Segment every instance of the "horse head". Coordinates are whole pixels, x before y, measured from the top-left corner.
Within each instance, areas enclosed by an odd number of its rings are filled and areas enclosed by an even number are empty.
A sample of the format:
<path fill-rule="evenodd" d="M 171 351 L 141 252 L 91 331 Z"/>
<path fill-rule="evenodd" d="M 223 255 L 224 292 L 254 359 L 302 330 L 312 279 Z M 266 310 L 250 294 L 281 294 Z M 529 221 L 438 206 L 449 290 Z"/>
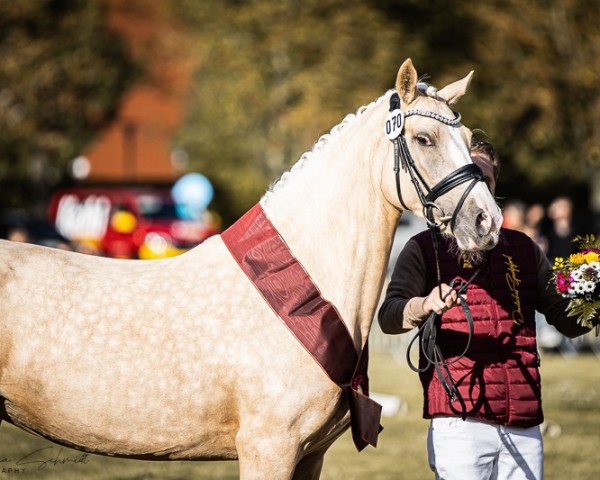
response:
<path fill-rule="evenodd" d="M 473 71 L 464 78 L 438 90 L 431 86 L 418 82 L 417 73 L 409 58 L 400 67 L 396 82 L 396 92 L 390 96 L 390 112 L 386 120 L 385 132 L 394 145 L 396 179 L 394 204 L 401 209 L 409 209 L 426 220 L 430 226 L 448 234 L 454 235 L 460 248 L 464 250 L 484 250 L 492 248 L 496 245 L 502 218 L 501 212 L 485 183 L 481 169 L 473 163 L 470 155 L 471 131 L 461 123 L 460 116 L 451 108 L 466 92 L 472 77 Z"/>

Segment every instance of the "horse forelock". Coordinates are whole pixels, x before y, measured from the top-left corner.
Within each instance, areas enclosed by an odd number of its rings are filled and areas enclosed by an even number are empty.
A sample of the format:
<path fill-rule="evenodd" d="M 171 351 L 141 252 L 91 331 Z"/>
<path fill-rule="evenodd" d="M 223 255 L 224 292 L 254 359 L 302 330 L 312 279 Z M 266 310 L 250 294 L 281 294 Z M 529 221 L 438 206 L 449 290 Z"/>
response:
<path fill-rule="evenodd" d="M 413 108 L 418 105 L 419 107 L 439 114 L 452 119 L 455 115 L 455 112 L 445 99 L 439 96 L 437 88 L 424 82 L 418 82 L 418 94 L 416 100 L 412 103 L 410 107 L 403 106 L 403 109 L 408 109 Z"/>
<path fill-rule="evenodd" d="M 322 152 L 324 148 L 339 137 L 346 127 L 353 124 L 364 115 L 364 113 L 379 105 L 392 94 L 394 90 L 388 90 L 386 93 L 369 103 L 360 107 L 353 113 L 347 114 L 340 123 L 331 128 L 329 132 L 321 135 L 308 151 L 304 152 L 289 170 L 285 172 L 268 187 L 267 191 L 260 201 L 261 205 L 266 205 L 274 192 L 283 187 L 288 179 L 295 173 L 300 170 L 310 161 L 314 159 Z"/>
<path fill-rule="evenodd" d="M 418 82 L 419 98 L 422 98 L 422 101 L 427 102 L 428 110 L 437 111 L 436 113 L 452 118 L 457 114 L 443 97 L 439 97 L 437 88 L 427 83 L 423 79 Z M 455 128 L 451 127 L 452 137 L 461 147 L 461 154 L 469 156 L 470 145 L 466 144 L 460 137 L 460 128 Z"/>

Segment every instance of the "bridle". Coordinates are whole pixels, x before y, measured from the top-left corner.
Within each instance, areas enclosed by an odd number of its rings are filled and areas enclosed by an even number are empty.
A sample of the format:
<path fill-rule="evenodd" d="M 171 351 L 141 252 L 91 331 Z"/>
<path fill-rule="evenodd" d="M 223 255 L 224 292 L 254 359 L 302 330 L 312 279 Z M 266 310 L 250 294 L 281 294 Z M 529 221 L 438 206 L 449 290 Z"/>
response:
<path fill-rule="evenodd" d="M 390 112 L 386 120 L 385 130 L 388 137 L 394 144 L 394 168 L 397 192 L 400 203 L 406 210 L 410 210 L 403 200 L 400 184 L 400 167 L 409 174 L 423 209 L 423 215 L 429 227 L 438 229 L 449 221 L 451 230 L 454 230 L 457 216 L 470 192 L 479 181 L 486 181 L 481 168 L 473 163 L 460 167 L 449 174 L 433 187 L 430 187 L 417 167 L 409 151 L 404 133 L 404 124 L 407 117 L 415 115 L 429 117 L 452 127 L 461 126 L 461 115 L 455 111 L 455 117 L 451 119 L 430 111 L 419 109 L 401 110 L 399 93 L 394 92 L 390 99 Z M 441 211 L 443 210 L 434 203 L 437 199 L 454 188 L 468 181 L 472 181 L 470 185 L 466 188 L 458 202 L 451 217 L 445 216 L 441 217 L 440 223 L 436 223 L 433 213 L 435 209 Z M 419 83 L 418 88 L 423 89 L 427 88 L 426 84 Z"/>
<path fill-rule="evenodd" d="M 449 118 L 430 111 L 419 109 L 401 110 L 401 102 L 398 93 L 394 92 L 390 99 L 390 112 L 386 120 L 385 131 L 394 146 L 394 169 L 397 194 L 401 205 L 409 211 L 403 199 L 400 184 L 400 169 L 408 173 L 423 209 L 423 215 L 431 232 L 434 249 L 440 299 L 442 297 L 439 255 L 440 228 L 448 224 L 453 232 L 457 216 L 470 192 L 479 181 L 486 181 L 481 168 L 473 163 L 460 167 L 446 176 L 434 186 L 430 187 L 417 167 L 409 151 L 404 133 L 404 124 L 407 117 L 414 115 L 429 117 L 452 127 L 461 126 L 461 115 L 455 111 L 455 118 Z M 433 366 L 451 401 L 459 400 L 463 418 L 466 416 L 466 405 L 451 377 L 447 366 L 460 360 L 468 351 L 474 331 L 473 318 L 463 294 L 479 273 L 477 268 L 468 281 L 453 281 L 450 286 L 456 291 L 468 322 L 469 333 L 467 343 L 462 353 L 450 362 L 445 360 L 437 341 L 442 316 L 432 312 L 420 326 L 417 334 L 411 341 L 407 349 L 407 362 L 412 371 L 423 372 Z M 451 216 L 442 215 L 438 224 L 434 216 L 434 210 L 443 211 L 434 201 L 454 188 L 466 182 L 471 182 L 463 192 Z M 427 365 L 423 368 L 415 367 L 410 358 L 411 347 L 419 337 L 421 349 Z M 417 86 L 420 91 L 427 92 L 428 85 L 420 82 Z"/>
<path fill-rule="evenodd" d="M 460 167 L 449 174 L 433 187 L 429 186 L 417 167 L 409 151 L 404 133 L 405 119 L 410 116 L 417 115 L 429 117 L 452 127 L 461 126 L 461 116 L 457 111 L 452 119 L 430 111 L 419 109 L 401 110 L 401 102 L 398 93 L 394 92 L 390 98 L 390 112 L 386 120 L 385 129 L 386 134 L 393 143 L 394 147 L 394 167 L 396 188 L 399 201 L 406 210 L 410 210 L 406 205 L 403 199 L 400 184 L 400 167 L 409 174 L 423 209 L 423 215 L 431 232 L 435 253 L 438 285 L 440 285 L 440 298 L 441 296 L 441 278 L 438 255 L 440 229 L 449 222 L 451 230 L 454 231 L 457 216 L 468 195 L 478 182 L 484 182 L 485 178 L 480 167 L 473 163 Z M 444 211 L 434 202 L 441 196 L 458 186 L 469 181 L 471 182 L 464 191 L 457 204 L 451 216 L 444 215 L 440 217 L 440 223 L 437 223 L 434 217 L 434 210 Z M 417 88 L 421 91 L 426 93 L 429 87 L 426 83 L 418 83 Z"/>

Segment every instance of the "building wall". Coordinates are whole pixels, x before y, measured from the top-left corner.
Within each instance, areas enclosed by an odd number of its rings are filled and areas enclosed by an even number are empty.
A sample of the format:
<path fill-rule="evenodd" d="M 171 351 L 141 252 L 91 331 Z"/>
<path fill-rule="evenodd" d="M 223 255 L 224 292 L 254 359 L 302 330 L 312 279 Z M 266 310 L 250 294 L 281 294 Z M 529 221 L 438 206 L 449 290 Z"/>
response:
<path fill-rule="evenodd" d="M 181 173 L 171 160 L 172 136 L 183 119 L 185 100 L 190 84 L 191 73 L 194 67 L 191 49 L 185 36 L 168 12 L 168 3 L 149 0 L 105 0 L 108 23 L 124 36 L 135 59 L 139 61 L 145 70 L 141 78 L 124 97 L 116 118 L 81 154 L 90 161 L 91 170 L 87 182 L 170 182 L 177 178 Z"/>

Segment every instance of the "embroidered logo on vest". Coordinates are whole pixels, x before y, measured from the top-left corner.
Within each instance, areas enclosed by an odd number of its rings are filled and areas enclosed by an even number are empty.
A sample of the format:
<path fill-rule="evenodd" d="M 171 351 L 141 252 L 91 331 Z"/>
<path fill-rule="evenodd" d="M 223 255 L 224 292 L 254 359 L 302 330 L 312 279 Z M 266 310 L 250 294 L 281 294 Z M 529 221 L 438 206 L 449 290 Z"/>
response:
<path fill-rule="evenodd" d="M 511 292 L 511 295 L 514 301 L 515 309 L 511 312 L 511 316 L 515 324 L 520 325 L 524 323 L 524 319 L 521 307 L 521 302 L 519 290 L 518 288 L 521 282 L 517 275 L 521 271 L 513 261 L 512 256 L 505 254 L 501 254 L 505 259 L 505 264 L 508 268 L 508 272 L 506 274 L 506 279 L 508 287 Z"/>

